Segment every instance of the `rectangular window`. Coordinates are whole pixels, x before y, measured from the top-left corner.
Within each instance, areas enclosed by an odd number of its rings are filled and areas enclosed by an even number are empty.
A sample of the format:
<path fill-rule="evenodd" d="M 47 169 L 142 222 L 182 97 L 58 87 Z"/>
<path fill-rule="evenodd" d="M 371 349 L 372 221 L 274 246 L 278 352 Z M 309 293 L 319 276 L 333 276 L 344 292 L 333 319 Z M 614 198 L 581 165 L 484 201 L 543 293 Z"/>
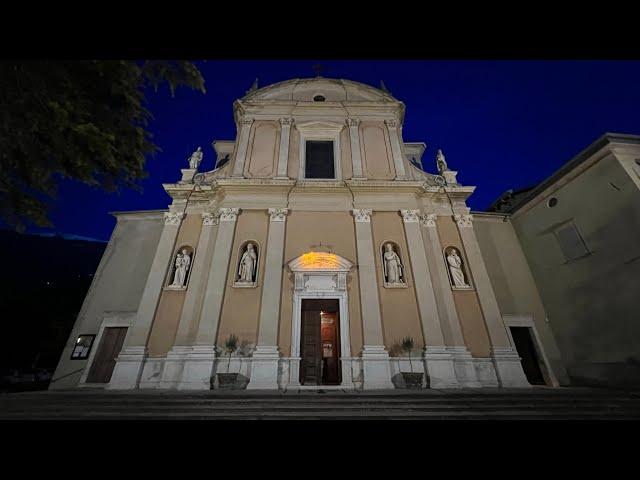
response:
<path fill-rule="evenodd" d="M 305 178 L 310 179 L 335 179 L 334 152 L 333 141 L 315 141 L 307 140 L 305 147 Z"/>
<path fill-rule="evenodd" d="M 574 224 L 572 223 L 564 226 L 555 231 L 555 235 L 561 249 L 567 261 L 571 261 L 582 257 L 590 253 L 585 243 Z"/>

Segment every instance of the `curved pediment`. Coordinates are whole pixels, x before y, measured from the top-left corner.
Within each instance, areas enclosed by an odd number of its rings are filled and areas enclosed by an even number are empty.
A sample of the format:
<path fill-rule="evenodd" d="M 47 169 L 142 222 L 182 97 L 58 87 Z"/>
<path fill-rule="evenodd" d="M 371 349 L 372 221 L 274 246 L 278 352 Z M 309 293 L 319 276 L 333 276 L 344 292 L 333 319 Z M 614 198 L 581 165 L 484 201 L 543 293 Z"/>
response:
<path fill-rule="evenodd" d="M 311 251 L 300 256 L 289 262 L 289 268 L 294 272 L 326 271 L 341 272 L 347 272 L 352 268 L 353 264 L 346 259 L 336 254 L 325 252 L 317 252 Z"/>

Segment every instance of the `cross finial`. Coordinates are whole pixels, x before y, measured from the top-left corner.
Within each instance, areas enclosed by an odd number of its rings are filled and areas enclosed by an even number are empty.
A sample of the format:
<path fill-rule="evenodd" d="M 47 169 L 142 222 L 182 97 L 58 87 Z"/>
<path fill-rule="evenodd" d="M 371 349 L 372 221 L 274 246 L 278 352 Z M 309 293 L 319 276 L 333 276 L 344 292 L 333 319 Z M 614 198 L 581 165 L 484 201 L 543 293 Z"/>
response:
<path fill-rule="evenodd" d="M 320 77 L 322 75 L 320 75 L 322 71 L 324 68 L 321 64 L 317 64 L 312 67 L 315 73 L 316 73 L 316 77 Z"/>

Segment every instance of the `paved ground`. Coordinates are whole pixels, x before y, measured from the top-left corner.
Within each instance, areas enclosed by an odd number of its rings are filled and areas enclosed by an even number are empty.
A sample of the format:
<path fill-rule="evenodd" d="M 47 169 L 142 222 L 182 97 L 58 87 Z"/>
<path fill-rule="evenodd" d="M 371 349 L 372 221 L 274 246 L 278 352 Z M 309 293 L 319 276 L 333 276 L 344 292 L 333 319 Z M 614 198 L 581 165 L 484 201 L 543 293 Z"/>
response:
<path fill-rule="evenodd" d="M 640 392 L 581 388 L 533 388 L 535 389 L 403 390 L 357 392 L 353 391 L 276 391 L 254 392 L 234 390 L 217 390 L 200 392 L 152 391 L 129 391 L 123 392 L 98 390 L 25 392 L 0 394 L 0 420 L 79 419 L 130 419 L 134 420 L 199 419 L 253 419 L 345 419 L 349 420 L 372 419 L 449 419 L 476 420 L 497 419 L 560 420 L 573 419 L 622 420 L 631 419 L 640 420 Z"/>

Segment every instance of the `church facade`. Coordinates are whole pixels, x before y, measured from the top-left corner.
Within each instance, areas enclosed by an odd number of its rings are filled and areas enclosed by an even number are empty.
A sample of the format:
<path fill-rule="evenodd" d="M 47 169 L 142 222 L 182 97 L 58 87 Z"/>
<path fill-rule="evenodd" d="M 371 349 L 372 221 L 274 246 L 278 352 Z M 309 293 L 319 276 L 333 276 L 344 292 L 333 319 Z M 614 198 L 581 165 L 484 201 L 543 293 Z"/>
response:
<path fill-rule="evenodd" d="M 171 200 L 166 210 L 114 213 L 118 221 L 49 388 L 73 388 L 209 390 L 230 379 L 236 388 L 279 390 L 324 388 L 355 389 L 386 389 L 406 386 L 407 373 L 418 373 L 418 387 L 431 388 L 556 386 L 567 383 L 566 373 L 529 266 L 508 216 L 498 213 L 471 213 L 465 202 L 476 187 L 461 185 L 439 150 L 432 174 L 420 167 L 425 144 L 403 140 L 404 104 L 384 91 L 354 81 L 320 78 L 291 80 L 252 90 L 233 104 L 238 133 L 235 141 L 214 141 L 217 157 L 212 170 L 201 169 L 202 150 L 194 152 L 177 183 L 163 185 Z"/>

